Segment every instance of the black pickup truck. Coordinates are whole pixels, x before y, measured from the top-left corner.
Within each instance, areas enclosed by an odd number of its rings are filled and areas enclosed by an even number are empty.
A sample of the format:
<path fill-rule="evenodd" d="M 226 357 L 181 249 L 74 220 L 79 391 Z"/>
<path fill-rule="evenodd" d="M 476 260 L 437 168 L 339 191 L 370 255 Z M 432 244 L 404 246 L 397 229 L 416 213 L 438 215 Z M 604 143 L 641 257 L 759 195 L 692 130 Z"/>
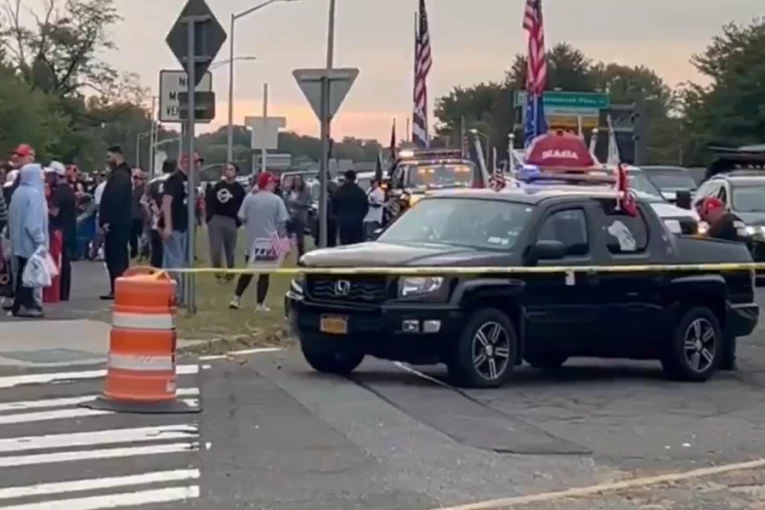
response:
<path fill-rule="evenodd" d="M 507 381 L 512 369 L 525 361 L 537 368 L 555 369 L 571 357 L 658 359 L 671 379 L 705 382 L 714 373 L 732 342 L 754 331 L 760 312 L 754 301 L 754 276 L 752 271 L 661 270 L 662 265 L 752 262 L 744 244 L 680 236 L 670 233 L 649 204 L 638 201 L 638 215 L 628 216 L 617 207 L 615 191 L 583 186 L 573 191 L 508 189 L 498 192 L 477 189 L 442 191 L 427 197 L 389 226 L 374 242 L 314 251 L 304 256 L 299 264 L 307 268 L 412 267 L 465 267 L 465 274 L 398 275 L 366 274 L 333 275 L 313 273 L 300 275 L 293 281 L 285 299 L 287 317 L 309 364 L 319 372 L 351 373 L 367 355 L 417 364 L 445 363 L 456 383 L 474 387 L 496 387 Z M 500 272 L 505 267 L 588 266 L 621 266 L 656 266 L 656 271 L 524 273 Z M 498 272 L 470 274 L 470 268 L 496 268 Z"/>

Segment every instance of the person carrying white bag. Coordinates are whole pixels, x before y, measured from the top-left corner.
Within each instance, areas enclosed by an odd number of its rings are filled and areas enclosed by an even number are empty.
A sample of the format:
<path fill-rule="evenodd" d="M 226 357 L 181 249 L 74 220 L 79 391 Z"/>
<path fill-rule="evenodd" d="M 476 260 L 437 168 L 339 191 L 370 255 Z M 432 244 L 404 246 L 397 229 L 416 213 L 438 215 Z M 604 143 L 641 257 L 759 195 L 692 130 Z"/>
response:
<path fill-rule="evenodd" d="M 31 163 L 23 166 L 20 171 L 18 188 L 14 191 L 9 210 L 9 219 L 8 223 L 12 254 L 16 263 L 15 296 L 11 314 L 16 317 L 40 318 L 44 316 L 41 304 L 35 298 L 35 290 L 41 288 L 40 284 L 50 280 L 53 274 L 50 267 L 46 267 L 49 247 L 48 226 L 48 210 L 44 188 L 43 169 L 39 164 Z M 31 259 L 32 265 L 29 272 L 24 271 Z"/>

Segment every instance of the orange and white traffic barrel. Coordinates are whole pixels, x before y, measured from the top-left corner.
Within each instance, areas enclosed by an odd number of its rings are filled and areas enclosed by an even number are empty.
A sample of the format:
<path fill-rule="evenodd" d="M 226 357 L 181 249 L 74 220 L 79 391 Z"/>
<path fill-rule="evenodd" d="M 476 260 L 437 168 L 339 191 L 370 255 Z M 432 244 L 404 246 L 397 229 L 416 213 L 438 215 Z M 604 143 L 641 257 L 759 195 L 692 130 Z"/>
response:
<path fill-rule="evenodd" d="M 175 316 L 177 312 L 175 301 L 176 284 L 166 272 L 150 268 L 136 268 L 129 270 L 115 282 L 115 294 L 105 386 L 103 393 L 99 398 L 83 405 L 90 408 L 105 409 L 120 412 L 155 413 L 187 413 L 200 411 L 200 406 L 176 399 L 177 387 L 176 360 L 177 338 L 175 327 Z"/>

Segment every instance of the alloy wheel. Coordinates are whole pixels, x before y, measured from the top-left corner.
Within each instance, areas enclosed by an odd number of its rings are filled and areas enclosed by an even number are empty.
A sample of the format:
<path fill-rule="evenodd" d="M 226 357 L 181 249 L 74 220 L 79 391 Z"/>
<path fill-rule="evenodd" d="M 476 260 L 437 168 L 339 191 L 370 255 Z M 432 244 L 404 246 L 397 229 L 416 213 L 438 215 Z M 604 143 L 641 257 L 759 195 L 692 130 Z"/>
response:
<path fill-rule="evenodd" d="M 688 325 L 685 332 L 683 347 L 686 362 L 689 368 L 695 372 L 701 373 L 707 370 L 715 360 L 716 352 L 718 347 L 717 336 L 714 328 L 710 322 L 704 318 L 697 318 Z"/>
<path fill-rule="evenodd" d="M 485 380 L 492 381 L 501 377 L 507 369 L 510 359 L 511 340 L 510 336 L 504 327 L 496 322 L 485 322 L 477 330 L 472 341 L 472 360 L 475 371 Z"/>

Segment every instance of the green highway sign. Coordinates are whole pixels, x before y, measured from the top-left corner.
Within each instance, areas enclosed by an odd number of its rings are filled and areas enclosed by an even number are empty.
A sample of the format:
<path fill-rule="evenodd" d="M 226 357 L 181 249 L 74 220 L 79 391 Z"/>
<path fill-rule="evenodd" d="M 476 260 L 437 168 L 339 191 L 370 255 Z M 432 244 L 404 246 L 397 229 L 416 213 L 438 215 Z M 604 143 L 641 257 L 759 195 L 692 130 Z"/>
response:
<path fill-rule="evenodd" d="M 576 92 L 550 91 L 544 93 L 543 98 L 545 108 L 553 110 L 557 109 L 574 110 L 595 110 L 606 109 L 610 107 L 610 99 L 608 95 L 600 93 Z M 515 91 L 514 96 L 514 104 L 516 107 L 525 105 L 526 101 L 526 91 Z"/>

